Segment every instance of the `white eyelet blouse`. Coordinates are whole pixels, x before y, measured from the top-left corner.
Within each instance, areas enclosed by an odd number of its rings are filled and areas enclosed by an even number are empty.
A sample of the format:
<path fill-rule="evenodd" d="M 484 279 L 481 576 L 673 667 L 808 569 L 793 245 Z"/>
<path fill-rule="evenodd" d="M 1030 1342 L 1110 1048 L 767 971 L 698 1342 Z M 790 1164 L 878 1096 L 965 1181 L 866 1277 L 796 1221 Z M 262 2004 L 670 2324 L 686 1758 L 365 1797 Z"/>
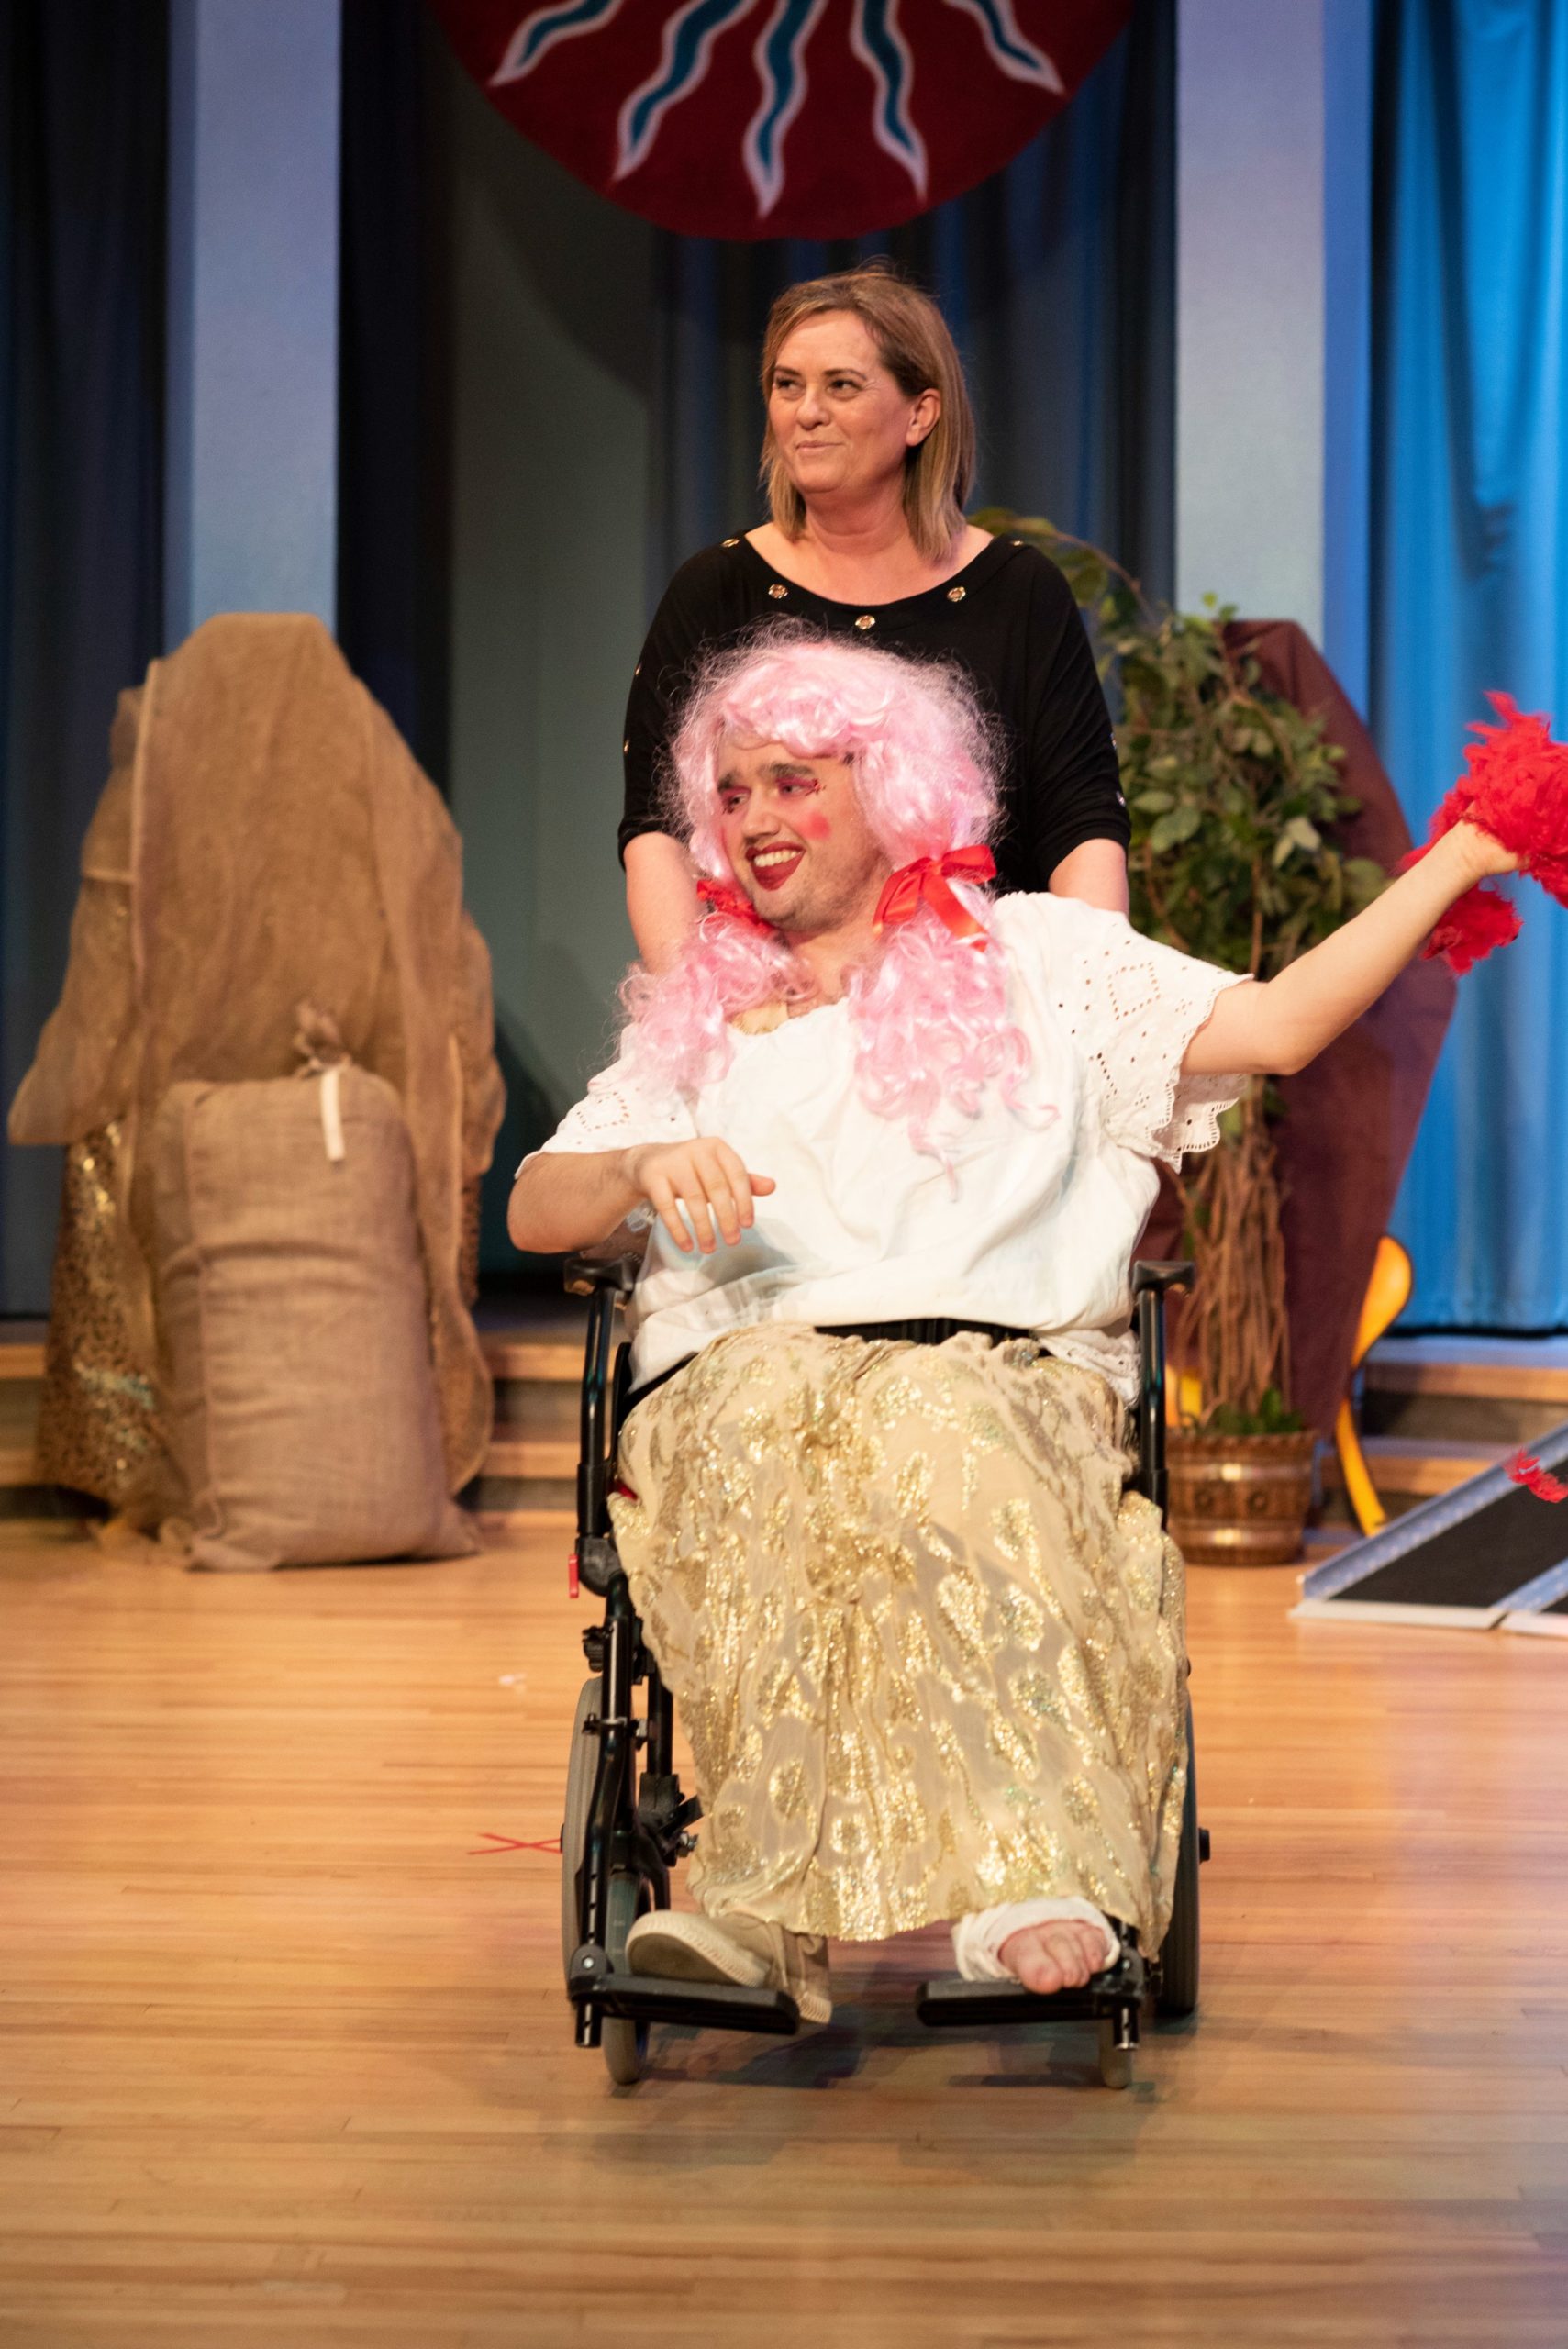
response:
<path fill-rule="evenodd" d="M 989 1091 L 973 1118 L 949 1110 L 931 1129 L 940 1157 L 917 1149 L 905 1124 L 874 1114 L 856 1089 L 851 1018 L 840 1001 L 757 1033 L 732 1031 L 729 1064 L 692 1099 L 651 1085 L 623 1057 L 592 1083 L 544 1150 L 583 1153 L 710 1135 L 729 1142 L 751 1171 L 775 1179 L 737 1246 L 683 1255 L 656 1220 L 628 1317 L 639 1386 L 732 1329 L 773 1319 L 825 1326 L 941 1317 L 1029 1330 L 1056 1355 L 1103 1374 L 1129 1402 L 1137 1393 L 1136 1349 L 1130 1330 L 1130 1259 L 1158 1188 L 1157 1165 L 1217 1142 L 1218 1113 L 1240 1097 L 1243 1077 L 1182 1078 L 1185 1047 L 1237 976 L 1140 936 L 1124 918 L 1070 898 L 1029 893 L 998 899 L 984 918 L 1008 963 L 1011 1015 L 1029 1042 L 1033 1062 L 1014 1108 Z"/>

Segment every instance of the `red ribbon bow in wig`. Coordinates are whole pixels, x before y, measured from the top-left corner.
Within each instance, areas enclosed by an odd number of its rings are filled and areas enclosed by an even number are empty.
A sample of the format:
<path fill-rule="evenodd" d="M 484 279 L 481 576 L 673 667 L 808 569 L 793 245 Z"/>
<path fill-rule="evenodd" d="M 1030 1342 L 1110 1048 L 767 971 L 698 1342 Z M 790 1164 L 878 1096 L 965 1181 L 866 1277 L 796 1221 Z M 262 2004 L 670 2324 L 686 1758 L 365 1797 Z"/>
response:
<path fill-rule="evenodd" d="M 992 852 L 982 844 L 947 851 L 940 859 L 922 857 L 895 871 L 884 886 L 875 909 L 874 927 L 878 930 L 910 920 L 923 903 L 930 907 L 955 938 L 985 945 L 986 933 L 948 885 L 953 878 L 979 885 L 995 878 L 995 867 Z"/>
<path fill-rule="evenodd" d="M 698 878 L 696 885 L 697 898 L 716 912 L 741 921 L 770 935 L 774 935 L 773 926 L 763 918 L 740 888 L 733 884 L 713 879 L 705 875 Z"/>

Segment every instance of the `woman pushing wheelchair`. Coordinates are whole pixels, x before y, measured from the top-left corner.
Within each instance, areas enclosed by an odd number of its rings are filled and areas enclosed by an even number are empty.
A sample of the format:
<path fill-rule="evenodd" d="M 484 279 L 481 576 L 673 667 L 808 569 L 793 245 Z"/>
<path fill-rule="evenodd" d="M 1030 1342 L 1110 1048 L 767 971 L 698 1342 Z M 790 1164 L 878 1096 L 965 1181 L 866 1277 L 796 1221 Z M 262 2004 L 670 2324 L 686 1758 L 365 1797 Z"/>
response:
<path fill-rule="evenodd" d="M 1300 1069 L 1376 999 L 1465 892 L 1521 861 L 1473 822 L 1459 821 L 1370 907 L 1267 984 L 1197 963 L 1072 896 L 989 893 L 997 798 L 987 725 L 957 674 L 845 643 L 779 632 L 709 665 L 673 744 L 671 812 L 698 874 L 705 918 L 668 968 L 628 977 L 619 1055 L 517 1178 L 509 1222 L 517 1245 L 544 1252 L 597 1247 L 624 1225 L 649 1230 L 628 1319 L 634 1392 L 611 1512 L 633 1603 L 691 1743 L 706 1823 L 690 1876 L 701 1912 L 644 1915 L 626 1943 L 634 1973 L 788 1990 L 806 2021 L 830 2014 L 826 1945 L 951 1921 L 959 1972 L 1048 1993 L 1081 1985 L 1115 1958 L 1123 1929 L 1156 1951 L 1168 1925 L 1186 1770 L 1183 1566 L 1151 1502 L 1129 1488 L 1124 1416 L 1137 1391 L 1129 1264 L 1164 1162 L 1209 1146 L 1249 1075 Z"/>

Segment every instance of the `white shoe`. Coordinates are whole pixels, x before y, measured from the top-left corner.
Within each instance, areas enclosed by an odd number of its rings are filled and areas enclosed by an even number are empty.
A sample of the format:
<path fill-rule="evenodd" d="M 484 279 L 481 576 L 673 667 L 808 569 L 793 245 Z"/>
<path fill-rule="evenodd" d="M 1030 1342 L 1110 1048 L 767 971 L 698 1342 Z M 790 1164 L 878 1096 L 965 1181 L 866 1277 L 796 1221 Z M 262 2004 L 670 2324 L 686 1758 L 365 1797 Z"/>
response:
<path fill-rule="evenodd" d="M 795 2000 L 803 2021 L 816 2024 L 828 2023 L 831 2015 L 826 1942 L 740 1912 L 728 1912 L 720 1920 L 688 1911 L 654 1910 L 638 1920 L 628 1935 L 626 1953 L 630 1972 L 662 1978 L 727 1983 L 749 1988 L 772 1987 L 785 1990 Z"/>

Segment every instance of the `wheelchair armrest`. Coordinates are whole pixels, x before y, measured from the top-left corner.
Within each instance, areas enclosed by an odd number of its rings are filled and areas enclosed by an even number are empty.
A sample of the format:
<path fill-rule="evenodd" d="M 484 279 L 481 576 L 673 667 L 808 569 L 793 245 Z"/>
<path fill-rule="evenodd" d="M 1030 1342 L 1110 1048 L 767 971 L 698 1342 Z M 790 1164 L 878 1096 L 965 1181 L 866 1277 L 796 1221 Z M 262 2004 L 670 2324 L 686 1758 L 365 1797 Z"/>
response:
<path fill-rule="evenodd" d="M 628 1255 L 607 1258 L 595 1258 L 581 1254 L 573 1254 L 566 1257 L 563 1267 L 563 1285 L 567 1294 L 587 1297 L 607 1290 L 623 1298 L 630 1295 L 635 1286 L 639 1268 L 638 1258 Z"/>
<path fill-rule="evenodd" d="M 1195 1268 L 1190 1261 L 1140 1260 L 1133 1266 L 1134 1315 L 1140 1357 L 1140 1396 L 1138 1412 L 1139 1464 L 1135 1486 L 1158 1507 L 1162 1521 L 1167 1512 L 1168 1485 L 1165 1456 L 1165 1346 L 1164 1308 L 1166 1293 L 1173 1287 L 1190 1284 Z"/>
<path fill-rule="evenodd" d="M 576 1253 L 566 1258 L 562 1275 L 567 1292 L 590 1298 L 584 1338 L 584 1363 L 580 1409 L 580 1449 L 577 1479 L 578 1555 L 580 1562 L 594 1556 L 593 1545 L 608 1536 L 610 1525 L 607 1505 L 615 1435 L 615 1399 L 611 1390 L 610 1367 L 617 1304 L 631 1295 L 639 1269 L 639 1259 L 628 1255 L 599 1258 Z"/>

